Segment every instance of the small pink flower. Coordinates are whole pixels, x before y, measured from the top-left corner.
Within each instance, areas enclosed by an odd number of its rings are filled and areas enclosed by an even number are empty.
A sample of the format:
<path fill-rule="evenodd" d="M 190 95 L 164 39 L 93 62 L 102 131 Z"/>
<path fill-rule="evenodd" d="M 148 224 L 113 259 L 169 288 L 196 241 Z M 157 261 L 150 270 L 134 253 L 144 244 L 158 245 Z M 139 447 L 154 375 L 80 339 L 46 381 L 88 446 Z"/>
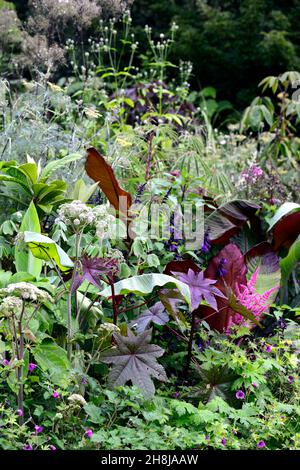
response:
<path fill-rule="evenodd" d="M 42 432 L 43 431 L 43 427 L 38 425 L 35 425 L 34 429 L 35 429 L 36 434 L 38 434 Z"/>
<path fill-rule="evenodd" d="M 242 390 L 238 390 L 236 393 L 236 398 L 241 400 L 245 399 L 245 394 Z"/>
<path fill-rule="evenodd" d="M 33 371 L 37 366 L 37 365 L 33 363 L 29 363 L 28 368 L 29 372 L 33 372 Z"/>
<path fill-rule="evenodd" d="M 60 396 L 59 392 L 55 391 L 54 391 L 52 395 L 52 397 L 56 399 L 60 397 Z"/>
<path fill-rule="evenodd" d="M 9 365 L 9 361 L 6 359 L 3 360 L 3 365 L 6 366 L 8 366 Z"/>
<path fill-rule="evenodd" d="M 87 438 L 90 439 L 91 439 L 91 438 L 93 434 L 93 433 L 92 429 L 88 429 L 85 434 L 86 434 Z"/>
<path fill-rule="evenodd" d="M 18 409 L 17 412 L 18 416 L 21 417 L 23 416 L 23 411 L 20 409 Z"/>
<path fill-rule="evenodd" d="M 269 345 L 267 345 L 265 349 L 265 350 L 267 353 L 271 352 L 272 347 Z"/>
<path fill-rule="evenodd" d="M 49 445 L 50 450 L 55 451 L 58 449 L 53 445 Z"/>
<path fill-rule="evenodd" d="M 33 448 L 30 444 L 26 444 L 23 446 L 23 450 L 28 451 L 32 451 L 33 449 Z"/>
<path fill-rule="evenodd" d="M 221 443 L 223 446 L 226 446 L 227 442 L 225 438 L 222 438 Z"/>
<path fill-rule="evenodd" d="M 257 443 L 257 447 L 260 448 L 264 448 L 266 446 L 265 441 L 261 440 Z"/>
<path fill-rule="evenodd" d="M 257 385 L 254 381 L 252 384 L 253 388 L 257 388 Z"/>

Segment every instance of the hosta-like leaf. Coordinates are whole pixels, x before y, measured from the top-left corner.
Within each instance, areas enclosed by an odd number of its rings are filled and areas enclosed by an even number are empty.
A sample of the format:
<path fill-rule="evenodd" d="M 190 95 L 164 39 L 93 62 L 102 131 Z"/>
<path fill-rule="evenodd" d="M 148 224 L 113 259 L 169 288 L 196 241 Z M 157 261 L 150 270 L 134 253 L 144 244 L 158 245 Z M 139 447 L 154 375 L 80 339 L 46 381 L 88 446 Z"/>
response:
<path fill-rule="evenodd" d="M 50 238 L 35 232 L 25 231 L 24 234 L 24 240 L 28 245 L 34 257 L 43 260 L 48 261 L 52 261 L 56 263 L 60 270 L 64 271 L 68 270 L 73 267 L 73 262 L 65 252 Z"/>
<path fill-rule="evenodd" d="M 115 295 L 125 295 L 129 293 L 135 293 L 141 295 L 148 294 L 152 292 L 155 287 L 160 287 L 168 285 L 177 287 L 180 292 L 187 303 L 191 306 L 191 298 L 189 288 L 186 284 L 180 281 L 173 277 L 163 274 L 155 273 L 150 274 L 145 274 L 137 276 L 122 280 L 114 284 Z M 105 297 L 111 297 L 111 287 L 108 287 L 102 291 L 101 295 Z"/>
<path fill-rule="evenodd" d="M 70 379 L 70 365 L 69 361 L 67 357 L 66 351 L 53 342 L 43 342 L 33 349 L 33 354 L 35 359 L 37 363 L 41 369 L 49 374 L 52 382 L 62 387 L 66 387 Z"/>
<path fill-rule="evenodd" d="M 17 241 L 15 249 L 15 264 L 17 272 L 26 272 L 32 275 L 37 278 L 39 278 L 42 268 L 42 261 L 33 255 L 31 251 L 27 247 L 27 250 L 22 241 Z M 34 232 L 40 234 L 41 231 L 39 219 L 35 206 L 33 202 L 31 202 L 28 209 L 24 215 L 20 228 L 20 232 L 24 232 L 29 231 Z"/>
<path fill-rule="evenodd" d="M 108 381 L 111 386 L 120 386 L 125 385 L 129 381 L 141 389 L 145 397 L 150 397 L 154 395 L 155 389 L 152 379 L 153 377 L 161 381 L 167 381 L 167 377 L 164 368 L 157 362 L 157 358 L 161 357 L 165 352 L 162 348 L 153 344 L 149 344 L 151 339 L 152 330 L 145 330 L 142 334 L 135 336 L 129 328 L 127 338 L 115 332 L 113 336 L 116 343 L 116 347 L 112 348 L 101 355 L 101 361 L 108 364 L 114 364 L 109 374 Z"/>

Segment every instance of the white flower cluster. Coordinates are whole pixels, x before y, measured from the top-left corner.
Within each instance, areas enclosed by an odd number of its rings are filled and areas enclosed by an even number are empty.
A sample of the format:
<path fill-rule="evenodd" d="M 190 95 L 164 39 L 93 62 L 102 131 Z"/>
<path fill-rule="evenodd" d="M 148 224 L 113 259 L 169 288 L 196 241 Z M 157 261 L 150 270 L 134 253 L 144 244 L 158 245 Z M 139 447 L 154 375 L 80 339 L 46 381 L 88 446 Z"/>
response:
<path fill-rule="evenodd" d="M 0 296 L 13 296 L 28 301 L 34 301 L 41 302 L 52 301 L 51 297 L 48 293 L 32 284 L 25 282 L 21 282 L 17 283 L 11 284 L 8 287 L 0 289 Z"/>
<path fill-rule="evenodd" d="M 13 316 L 13 315 L 17 316 L 20 314 L 22 307 L 23 303 L 21 299 L 17 297 L 12 296 L 8 296 L 2 300 L 0 307 L 0 316 L 9 317 Z"/>
<path fill-rule="evenodd" d="M 108 213 L 108 206 L 102 205 L 92 208 L 78 200 L 74 200 L 73 202 L 61 205 L 58 212 L 58 218 L 56 219 L 56 223 L 63 222 L 67 226 L 71 228 L 75 233 L 80 231 L 87 226 L 94 227 L 100 239 L 104 237 L 110 226 L 115 220 L 114 216 Z"/>
<path fill-rule="evenodd" d="M 98 333 L 101 335 L 109 334 L 116 332 L 120 332 L 120 331 L 119 327 L 118 327 L 112 323 L 106 322 L 104 323 L 102 323 L 98 329 Z"/>
<path fill-rule="evenodd" d="M 111 260 L 116 260 L 119 264 L 124 263 L 125 263 L 125 259 L 123 254 L 120 250 L 111 248 L 112 249 L 107 250 L 105 257 L 110 259 Z"/>

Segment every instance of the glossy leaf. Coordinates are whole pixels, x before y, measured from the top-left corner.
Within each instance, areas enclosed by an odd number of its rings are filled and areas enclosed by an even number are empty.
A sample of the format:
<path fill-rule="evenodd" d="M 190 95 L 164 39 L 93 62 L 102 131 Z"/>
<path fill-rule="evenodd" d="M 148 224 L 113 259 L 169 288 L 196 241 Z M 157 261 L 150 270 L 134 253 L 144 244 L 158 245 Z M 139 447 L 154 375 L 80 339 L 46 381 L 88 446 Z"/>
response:
<path fill-rule="evenodd" d="M 161 287 L 169 285 L 173 287 L 174 285 L 179 290 L 186 302 L 190 305 L 191 303 L 191 298 L 189 288 L 185 283 L 181 282 L 175 278 L 164 274 L 154 273 L 150 274 L 145 274 L 133 277 L 119 281 L 114 284 L 115 295 L 125 295 L 129 293 L 133 293 L 141 295 L 149 294 L 157 287 Z M 105 297 L 111 297 L 111 287 L 106 287 L 100 294 Z"/>
<path fill-rule="evenodd" d="M 52 260 L 58 266 L 61 271 L 65 271 L 73 268 L 74 264 L 67 254 L 50 238 L 40 234 L 29 231 L 25 231 L 24 234 L 24 240 L 27 244 L 33 256 L 41 260 L 50 261 Z"/>
<path fill-rule="evenodd" d="M 130 194 L 124 190 L 120 188 L 119 184 L 110 165 L 105 160 L 103 156 L 94 148 L 89 148 L 87 151 L 87 156 L 85 168 L 87 173 L 99 186 L 111 204 L 117 211 L 121 210 L 123 212 L 128 210 L 132 203 L 132 199 Z M 125 198 L 123 200 L 119 198 Z"/>
<path fill-rule="evenodd" d="M 17 272 L 26 272 L 30 274 L 36 278 L 39 278 L 42 268 L 42 261 L 39 259 L 33 256 L 32 252 L 25 247 L 23 241 L 17 241 L 15 249 L 15 264 Z M 33 232 L 40 234 L 41 230 L 39 219 L 35 206 L 33 202 L 31 202 L 28 209 L 25 214 L 22 221 L 20 228 L 20 232 L 24 232 L 28 231 Z"/>

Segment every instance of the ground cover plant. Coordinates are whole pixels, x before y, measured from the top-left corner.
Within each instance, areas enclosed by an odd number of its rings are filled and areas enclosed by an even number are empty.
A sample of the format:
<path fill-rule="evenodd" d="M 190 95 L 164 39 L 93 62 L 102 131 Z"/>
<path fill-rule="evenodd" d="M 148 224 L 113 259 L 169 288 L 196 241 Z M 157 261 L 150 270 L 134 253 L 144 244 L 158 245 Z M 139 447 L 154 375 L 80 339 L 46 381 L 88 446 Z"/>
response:
<path fill-rule="evenodd" d="M 258 94 L 240 116 L 229 102 L 218 101 L 215 88 L 191 89 L 192 64 L 182 61 L 176 65 L 170 59 L 178 31 L 176 23 L 159 35 L 149 26 L 144 27 L 144 40 L 149 46 L 145 55 L 132 29 L 132 17 L 124 2 L 105 2 L 123 15 L 98 22 L 96 32 L 87 38 L 90 22 L 60 39 L 49 18 L 47 25 L 51 48 L 64 46 L 65 70 L 39 64 L 30 77 L 25 70 L 12 72 L 2 60 L 6 72 L 0 80 L 1 133 L 0 138 L 0 408 L 0 448 L 6 450 L 179 450 L 299 450 L 299 356 L 300 270 L 299 129 L 300 109 L 296 85 L 300 80 L 300 74 L 294 70 L 260 79 Z M 99 2 L 81 2 L 90 6 L 90 21 L 100 16 Z M 31 24 L 43 11 L 31 10 Z M 61 21 L 69 24 L 62 12 Z M 80 2 L 71 2 L 76 9 Z"/>

